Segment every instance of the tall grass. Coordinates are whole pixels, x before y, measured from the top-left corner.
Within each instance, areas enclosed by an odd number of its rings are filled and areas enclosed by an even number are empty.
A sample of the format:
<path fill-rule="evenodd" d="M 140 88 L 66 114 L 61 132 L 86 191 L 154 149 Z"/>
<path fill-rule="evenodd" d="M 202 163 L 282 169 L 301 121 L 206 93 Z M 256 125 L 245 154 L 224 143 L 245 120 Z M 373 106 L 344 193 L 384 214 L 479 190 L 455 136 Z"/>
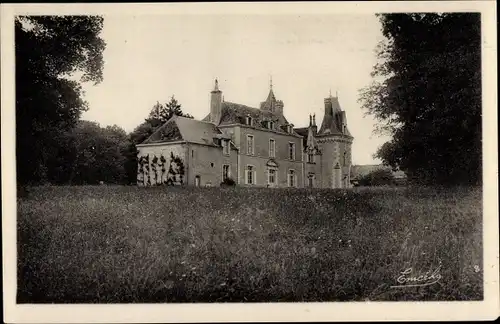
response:
<path fill-rule="evenodd" d="M 213 188 L 145 188 L 110 186 L 88 186 L 84 187 L 33 187 L 29 196 L 18 201 L 18 303 L 135 302 L 254 302 L 400 300 L 482 300 L 482 222 L 481 191 L 477 188 L 440 189 L 436 188 L 397 188 L 336 190 Z M 423 287 L 393 288 L 401 272 L 411 267 L 415 273 L 440 268 L 441 279 L 437 283 Z"/>

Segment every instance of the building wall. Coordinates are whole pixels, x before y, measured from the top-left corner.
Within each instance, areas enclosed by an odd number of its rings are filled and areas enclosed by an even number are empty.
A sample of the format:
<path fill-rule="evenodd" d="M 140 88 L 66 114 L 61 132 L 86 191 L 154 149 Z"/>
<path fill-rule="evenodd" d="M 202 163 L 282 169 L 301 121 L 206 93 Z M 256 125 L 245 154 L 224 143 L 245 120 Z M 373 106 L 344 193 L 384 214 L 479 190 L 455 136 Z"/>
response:
<path fill-rule="evenodd" d="M 320 181 L 318 181 L 321 188 L 333 188 L 334 184 L 332 179 L 333 177 L 334 167 L 336 162 L 337 150 L 337 145 L 331 138 L 318 138 L 318 143 L 322 152 L 321 159 Z"/>
<path fill-rule="evenodd" d="M 236 181 L 237 173 L 237 151 L 231 148 L 229 156 L 223 154 L 222 148 L 218 147 L 189 143 L 187 152 L 188 160 L 187 167 L 188 165 L 187 182 L 188 185 L 195 185 L 195 180 L 196 176 L 200 176 L 200 186 L 219 186 L 223 180 L 222 175 L 223 170 L 222 169 L 224 164 L 230 165 L 230 177 Z"/>
<path fill-rule="evenodd" d="M 276 147 L 275 159 L 280 161 L 285 160 L 290 161 L 288 158 L 288 143 L 293 142 L 295 145 L 295 161 L 301 161 L 301 143 L 302 139 L 299 137 L 262 130 L 245 127 L 241 127 L 239 137 L 239 143 L 236 144 L 240 149 L 240 153 L 247 155 L 247 135 L 254 135 L 254 156 L 266 158 L 270 158 L 269 151 L 269 139 L 274 139 Z"/>
<path fill-rule="evenodd" d="M 337 162 L 338 162 L 341 168 L 340 177 L 340 187 L 344 188 L 346 187 L 350 187 L 350 168 L 352 164 L 352 140 L 338 136 L 329 136 L 327 137 L 319 137 L 318 142 L 321 146 L 322 151 L 321 162 L 322 166 L 321 171 L 321 187 L 326 188 L 335 188 L 339 186 L 338 180 L 338 175 L 334 169 Z M 344 162 L 344 151 L 346 154 L 346 158 Z"/>
<path fill-rule="evenodd" d="M 309 187 L 309 181 L 308 179 L 310 174 L 314 175 L 313 176 L 313 187 L 317 188 L 321 188 L 322 187 L 321 183 L 322 175 L 322 156 L 320 155 L 315 155 L 314 163 L 309 163 L 307 157 L 308 159 L 307 153 L 303 153 L 304 169 L 304 187 Z"/>
<path fill-rule="evenodd" d="M 180 158 L 185 166 L 186 156 L 185 154 L 187 145 L 186 143 L 161 143 L 163 144 L 157 145 L 138 146 L 138 157 L 145 156 L 149 155 L 149 170 L 144 168 L 143 174 L 148 176 L 152 182 L 161 183 L 167 180 L 169 167 L 171 160 L 171 152 L 175 156 Z M 155 156 L 158 158 L 158 163 L 160 163 L 160 157 L 163 156 L 166 160 L 165 164 L 165 168 L 166 172 L 161 171 L 162 167 L 158 165 L 156 169 L 156 177 L 154 174 L 155 172 L 152 167 L 152 161 Z M 138 174 L 138 185 L 141 186 L 147 185 L 147 179 L 144 175 L 141 180 L 139 173 Z"/>
<path fill-rule="evenodd" d="M 352 142 L 349 140 L 343 140 L 343 141 L 339 143 L 339 151 L 342 169 L 342 188 L 351 187 L 350 178 L 350 171 L 352 164 Z M 346 153 L 345 157 L 345 161 L 344 158 L 344 152 Z"/>
<path fill-rule="evenodd" d="M 251 186 L 266 187 L 268 183 L 267 165 L 269 158 L 254 156 L 249 156 L 245 154 L 240 154 L 240 186 Z M 289 170 L 295 170 L 295 187 L 303 187 L 302 168 L 302 162 L 298 161 L 292 161 L 280 160 L 282 161 L 275 160 L 278 165 L 277 172 L 277 187 L 288 187 L 288 174 Z M 248 165 L 252 165 L 255 171 L 255 175 L 256 183 L 253 185 L 249 185 L 245 184 L 246 178 L 245 172 Z"/>
<path fill-rule="evenodd" d="M 288 187 L 288 173 L 290 169 L 294 170 L 295 176 L 296 187 L 301 187 L 305 184 L 303 182 L 302 145 L 302 139 L 299 137 L 246 127 L 241 127 L 238 134 L 235 138 L 239 139 L 238 145 L 240 149 L 240 174 L 239 184 L 245 186 L 246 177 L 245 172 L 248 165 L 253 165 L 255 172 L 256 186 L 267 186 L 268 182 L 267 166 L 265 166 L 271 158 L 278 164 L 277 172 L 277 187 Z M 247 135 L 253 135 L 254 139 L 254 155 L 248 155 Z M 289 160 L 289 142 L 295 143 L 295 160 Z M 269 153 L 269 139 L 275 139 L 275 157 L 271 157 Z"/>

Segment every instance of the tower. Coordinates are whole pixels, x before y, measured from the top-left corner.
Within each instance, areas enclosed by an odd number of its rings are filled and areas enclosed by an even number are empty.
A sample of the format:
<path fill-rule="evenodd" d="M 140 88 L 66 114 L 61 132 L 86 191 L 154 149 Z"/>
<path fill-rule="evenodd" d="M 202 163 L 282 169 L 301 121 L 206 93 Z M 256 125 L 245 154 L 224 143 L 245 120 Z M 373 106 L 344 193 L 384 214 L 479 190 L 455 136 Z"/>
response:
<path fill-rule="evenodd" d="M 261 110 L 269 111 L 276 114 L 276 115 L 281 116 L 283 115 L 283 110 L 284 106 L 283 101 L 279 100 L 277 100 L 273 91 L 272 76 L 270 79 L 270 88 L 268 96 L 266 100 L 267 101 L 261 102 L 260 107 Z"/>
<path fill-rule="evenodd" d="M 321 147 L 322 153 L 321 157 L 323 166 L 321 171 L 322 187 L 333 188 L 345 188 L 350 186 L 350 171 L 352 162 L 351 157 L 351 150 L 353 138 L 348 129 L 347 124 L 346 112 L 341 109 L 337 95 L 333 98 L 330 92 L 328 97 L 324 99 L 324 116 L 319 130 L 316 135 L 317 142 Z"/>

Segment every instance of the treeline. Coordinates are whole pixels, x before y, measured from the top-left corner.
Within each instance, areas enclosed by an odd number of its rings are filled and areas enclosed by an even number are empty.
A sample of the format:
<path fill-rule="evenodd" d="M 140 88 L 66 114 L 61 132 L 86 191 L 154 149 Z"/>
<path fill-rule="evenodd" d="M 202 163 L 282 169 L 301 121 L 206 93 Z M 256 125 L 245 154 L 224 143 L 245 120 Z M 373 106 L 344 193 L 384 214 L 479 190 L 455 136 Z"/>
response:
<path fill-rule="evenodd" d="M 392 140 L 381 146 L 376 155 L 386 164 L 406 172 L 411 181 L 434 184 L 479 184 L 482 176 L 481 125 L 481 28 L 480 13 L 416 14 L 378 14 L 385 39 L 378 48 L 379 63 L 373 69 L 374 83 L 361 91 L 360 100 L 364 109 L 379 120 L 379 130 L 391 134 Z M 103 26 L 103 18 L 98 16 L 17 16 L 15 22 L 16 91 L 16 172 L 18 185 L 49 183 L 65 184 L 118 183 L 135 183 L 137 175 L 137 144 L 143 141 L 174 114 L 186 116 L 175 98 L 164 104 L 157 103 L 143 123 L 129 134 L 116 126 L 104 127 L 92 122 L 81 121 L 81 114 L 89 108 L 82 97 L 82 82 L 101 83 L 103 76 L 103 54 L 106 44 L 99 36 Z M 78 72 L 81 78 L 77 83 L 67 77 Z"/>
<path fill-rule="evenodd" d="M 58 146 L 56 151 L 49 158 L 46 166 L 47 170 L 45 182 L 56 184 L 97 184 L 101 182 L 112 183 L 127 183 L 127 176 L 125 171 L 126 155 L 125 155 L 128 145 L 128 137 L 125 131 L 117 126 L 113 126 L 101 127 L 98 123 L 82 120 L 76 124 L 74 128 L 61 134 L 58 139 Z"/>
<path fill-rule="evenodd" d="M 172 96 L 170 101 L 165 104 L 157 103 L 152 109 L 147 119 L 128 135 L 123 129 L 116 125 L 103 127 L 93 121 L 79 120 L 72 129 L 60 133 L 54 140 L 53 151 L 49 154 L 44 166 L 45 176 L 39 183 L 63 184 L 76 185 L 105 183 L 112 184 L 134 184 L 137 179 L 137 150 L 136 146 L 149 137 L 154 131 L 175 114 L 191 118 L 192 116 L 183 113 L 177 100 Z"/>

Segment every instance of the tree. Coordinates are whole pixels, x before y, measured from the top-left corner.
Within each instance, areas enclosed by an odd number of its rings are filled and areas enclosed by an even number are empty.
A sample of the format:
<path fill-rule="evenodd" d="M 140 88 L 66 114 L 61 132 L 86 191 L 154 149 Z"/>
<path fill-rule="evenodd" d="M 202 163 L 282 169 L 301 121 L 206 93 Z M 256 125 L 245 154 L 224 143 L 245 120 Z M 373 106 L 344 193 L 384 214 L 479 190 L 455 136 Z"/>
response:
<path fill-rule="evenodd" d="M 392 134 L 392 140 L 381 147 L 376 154 L 386 164 L 405 171 L 409 177 L 427 183 L 454 184 L 477 184 L 481 179 L 481 51 L 480 14 L 472 13 L 452 13 L 448 14 L 378 14 L 385 40 L 379 44 L 377 52 L 379 60 L 372 73 L 374 80 L 371 85 L 361 90 L 360 101 L 364 109 L 380 122 L 377 131 Z"/>
<path fill-rule="evenodd" d="M 158 102 L 152 108 L 148 117 L 146 121 L 154 127 L 158 127 L 162 125 L 175 115 L 190 118 L 194 117 L 188 114 L 184 114 L 181 108 L 181 106 L 175 98 L 173 94 L 170 101 L 163 105 Z"/>
<path fill-rule="evenodd" d="M 125 131 L 116 125 L 104 127 L 100 127 L 98 123 L 83 120 L 78 122 L 74 128 L 60 135 L 59 139 L 61 142 L 60 148 L 57 154 L 51 154 L 47 161 L 48 169 L 47 178 L 49 182 L 59 184 L 97 184 L 101 181 L 108 183 L 123 183 L 126 177 L 125 170 L 125 158 L 124 154 L 127 143 L 127 135 Z"/>
<path fill-rule="evenodd" d="M 87 110 L 87 104 L 82 98 L 82 89 L 80 83 L 70 78 L 80 73 L 80 82 L 92 82 L 96 84 L 102 81 L 103 58 L 102 53 L 106 44 L 99 36 L 103 23 L 103 18 L 95 16 L 22 16 L 15 19 L 16 92 L 16 151 L 17 179 L 19 185 L 47 181 L 49 170 L 49 159 L 59 152 L 69 154 L 68 149 L 61 148 L 63 133 L 73 128 L 83 112 Z"/>
<path fill-rule="evenodd" d="M 173 94 L 170 101 L 165 104 L 161 104 L 158 102 L 153 106 L 148 116 L 143 123 L 136 127 L 129 135 L 129 143 L 125 154 L 126 156 L 126 167 L 125 167 L 129 183 L 135 183 L 137 179 L 137 168 L 138 162 L 137 157 L 138 151 L 136 145 L 143 142 L 174 115 L 181 116 L 188 118 L 194 118 L 190 114 L 184 113 L 181 106 Z"/>

